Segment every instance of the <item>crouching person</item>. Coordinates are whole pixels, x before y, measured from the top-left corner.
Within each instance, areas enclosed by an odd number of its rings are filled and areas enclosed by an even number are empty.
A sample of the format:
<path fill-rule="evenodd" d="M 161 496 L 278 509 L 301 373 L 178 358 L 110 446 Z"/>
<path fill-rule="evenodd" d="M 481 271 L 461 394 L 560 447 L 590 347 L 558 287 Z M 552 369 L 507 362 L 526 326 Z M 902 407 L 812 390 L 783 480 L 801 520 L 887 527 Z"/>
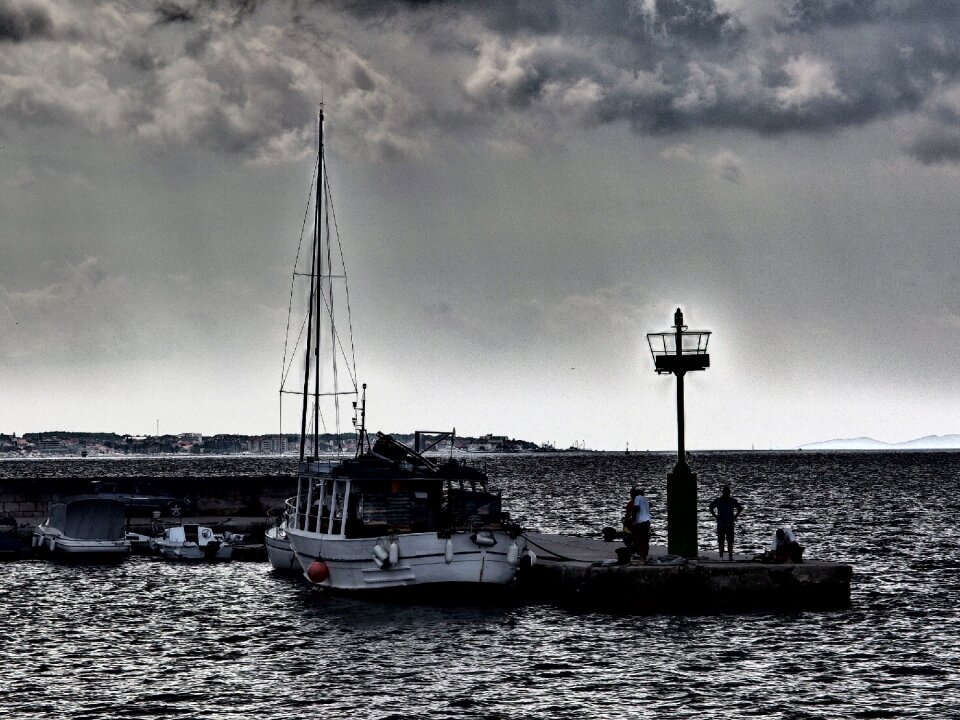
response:
<path fill-rule="evenodd" d="M 798 563 L 802 562 L 803 547 L 798 543 L 796 534 L 789 528 L 781 528 L 777 530 L 773 541 L 768 552 L 768 555 L 772 561 L 781 563 L 786 562 Z"/>

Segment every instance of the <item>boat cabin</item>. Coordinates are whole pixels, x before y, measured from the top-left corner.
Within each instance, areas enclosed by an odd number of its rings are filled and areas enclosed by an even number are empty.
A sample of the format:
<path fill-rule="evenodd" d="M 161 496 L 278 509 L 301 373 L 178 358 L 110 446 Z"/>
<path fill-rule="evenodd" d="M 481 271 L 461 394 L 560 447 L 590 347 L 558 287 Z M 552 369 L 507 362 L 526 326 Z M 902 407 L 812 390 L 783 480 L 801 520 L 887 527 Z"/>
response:
<path fill-rule="evenodd" d="M 336 463 L 306 462 L 300 466 L 301 487 L 290 515 L 297 518 L 297 526 L 308 531 L 347 538 L 379 537 L 386 534 L 432 532 L 443 534 L 455 530 L 499 527 L 510 519 L 501 509 L 501 493 L 488 491 L 486 474 L 471 466 L 451 460 L 444 464 L 412 464 L 408 460 L 374 456 Z"/>

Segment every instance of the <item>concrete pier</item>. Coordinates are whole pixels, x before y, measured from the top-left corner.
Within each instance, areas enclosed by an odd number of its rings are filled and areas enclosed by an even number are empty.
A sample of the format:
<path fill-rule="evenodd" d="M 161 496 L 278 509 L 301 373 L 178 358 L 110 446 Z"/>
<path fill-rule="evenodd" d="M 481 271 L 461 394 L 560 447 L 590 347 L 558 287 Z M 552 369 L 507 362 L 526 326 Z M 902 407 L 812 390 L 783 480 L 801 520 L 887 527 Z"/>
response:
<path fill-rule="evenodd" d="M 841 609 L 849 606 L 852 567 L 846 564 L 816 561 L 776 564 L 757 562 L 746 556 L 735 556 L 734 561 L 721 561 L 716 554 L 706 553 L 695 559 L 668 556 L 664 546 L 651 547 L 650 560 L 644 566 L 634 559 L 624 565 L 618 562 L 616 550 L 621 544 L 586 538 L 526 533 L 530 546 L 538 555 L 538 562 L 521 575 L 521 589 L 530 600 L 546 602 L 584 611 L 647 612 L 702 612 L 774 609 Z"/>

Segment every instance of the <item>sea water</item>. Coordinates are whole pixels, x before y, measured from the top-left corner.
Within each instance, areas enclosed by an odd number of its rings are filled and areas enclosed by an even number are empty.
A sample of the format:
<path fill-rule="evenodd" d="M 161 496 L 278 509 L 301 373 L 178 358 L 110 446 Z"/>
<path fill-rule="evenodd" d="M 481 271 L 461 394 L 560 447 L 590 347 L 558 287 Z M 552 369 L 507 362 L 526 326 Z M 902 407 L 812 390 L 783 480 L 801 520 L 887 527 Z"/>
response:
<path fill-rule="evenodd" d="M 706 506 L 726 483 L 745 508 L 737 529 L 737 551 L 760 553 L 783 523 L 794 527 L 808 556 L 853 564 L 852 607 L 828 612 L 663 614 L 635 616 L 572 612 L 548 605 L 492 607 L 395 604 L 326 594 L 257 562 L 186 566 L 136 556 L 114 566 L 70 566 L 37 559 L 0 564 L 0 718 L 578 718 L 685 717 L 710 718 L 935 718 L 960 716 L 960 452 L 695 453 L 689 464 L 699 476 L 701 548 L 714 549 L 714 532 Z M 546 532 L 598 535 L 605 525 L 617 526 L 631 484 L 641 486 L 653 503 L 653 542 L 665 542 L 665 476 L 674 463 L 669 454 L 572 454 L 485 455 L 488 472 L 517 521 Z M 192 475 L 264 474 L 293 468 L 273 459 L 0 461 L 0 476 Z"/>

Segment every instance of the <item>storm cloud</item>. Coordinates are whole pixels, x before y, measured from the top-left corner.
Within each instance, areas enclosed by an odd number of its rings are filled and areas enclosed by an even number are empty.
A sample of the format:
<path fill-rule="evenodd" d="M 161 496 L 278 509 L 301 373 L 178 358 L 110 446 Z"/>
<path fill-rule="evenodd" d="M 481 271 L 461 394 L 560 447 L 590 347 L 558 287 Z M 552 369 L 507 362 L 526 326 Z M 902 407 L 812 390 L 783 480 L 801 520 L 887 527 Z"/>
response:
<path fill-rule="evenodd" d="M 53 23 L 49 14 L 43 6 L 26 2 L 20 3 L 12 2 L 0 7 L 0 42 L 21 42 L 52 37 Z"/>
<path fill-rule="evenodd" d="M 548 2 L 350 2 L 307 4 L 132 2 L 123 13 L 112 6 L 22 1 L 0 10 L 0 40 L 12 43 L 0 62 L 0 111 L 22 122 L 76 123 L 95 133 L 114 132 L 152 143 L 200 147 L 267 162 L 292 159 L 311 129 L 310 111 L 322 96 L 341 98 L 336 109 L 366 152 L 383 157 L 417 155 L 434 134 L 483 126 L 502 139 L 511 117 L 554 128 L 626 123 L 637 134 L 670 134 L 698 129 L 739 129 L 760 134 L 833 132 L 899 114 L 917 125 L 915 138 L 904 143 L 905 151 L 923 162 L 951 162 L 956 115 L 942 113 L 942 101 L 960 86 L 960 8 L 956 4 L 883 0 L 806 0 L 757 4 L 725 0 L 655 0 L 584 3 Z M 395 56 L 412 43 L 422 48 L 417 63 L 432 63 L 441 84 L 421 85 L 397 72 Z M 351 38 L 359 31 L 377 40 L 361 48 Z M 64 28 L 55 48 L 45 41 Z"/>

